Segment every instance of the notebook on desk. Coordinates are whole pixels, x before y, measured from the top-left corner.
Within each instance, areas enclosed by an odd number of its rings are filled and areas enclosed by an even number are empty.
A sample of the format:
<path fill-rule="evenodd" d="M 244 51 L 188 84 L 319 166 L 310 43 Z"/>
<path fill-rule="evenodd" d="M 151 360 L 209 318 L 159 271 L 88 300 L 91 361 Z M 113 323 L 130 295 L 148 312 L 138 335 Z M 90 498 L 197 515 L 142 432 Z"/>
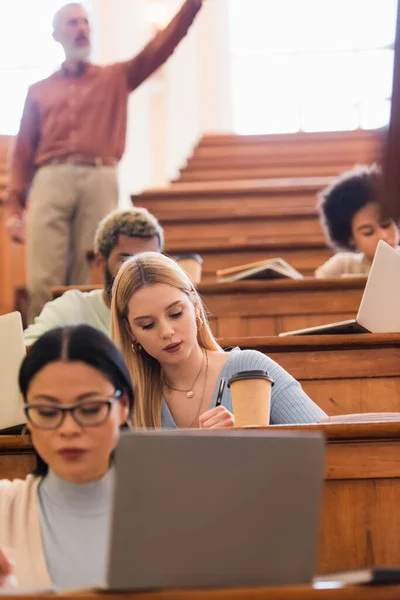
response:
<path fill-rule="evenodd" d="M 324 460 L 324 440 L 320 433 L 303 432 L 277 433 L 259 430 L 227 431 L 181 431 L 136 432 L 123 435 L 117 448 L 115 458 L 116 473 L 107 583 L 112 590 L 176 588 L 203 588 L 276 585 L 310 583 L 314 574 Z"/>
<path fill-rule="evenodd" d="M 25 355 L 25 348 L 23 336 L 23 328 L 21 316 L 19 312 L 15 312 L 0 316 L 0 429 L 3 433 L 7 430 L 24 424 L 26 420 L 23 412 L 18 383 L 18 376 L 21 363 Z"/>
<path fill-rule="evenodd" d="M 400 332 L 400 254 L 385 242 L 381 240 L 378 244 L 357 315 L 355 319 L 280 333 L 280 337 L 296 335 L 335 334 L 348 333 L 389 333 Z"/>

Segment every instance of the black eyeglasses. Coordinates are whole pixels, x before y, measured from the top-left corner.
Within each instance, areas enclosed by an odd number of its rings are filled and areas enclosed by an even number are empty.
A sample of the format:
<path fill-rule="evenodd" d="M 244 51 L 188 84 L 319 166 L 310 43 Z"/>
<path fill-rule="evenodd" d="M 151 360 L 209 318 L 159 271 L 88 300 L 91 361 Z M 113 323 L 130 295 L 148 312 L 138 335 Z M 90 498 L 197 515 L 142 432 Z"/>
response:
<path fill-rule="evenodd" d="M 95 427 L 104 423 L 107 419 L 110 413 L 113 403 L 120 398 L 122 394 L 122 390 L 116 390 L 114 394 L 111 398 L 104 398 L 93 400 L 85 400 L 69 405 L 61 405 L 49 402 L 28 403 L 24 403 L 23 407 L 28 422 L 37 428 L 45 430 L 54 430 L 60 427 L 64 421 L 67 413 L 71 414 L 75 422 L 82 427 Z"/>

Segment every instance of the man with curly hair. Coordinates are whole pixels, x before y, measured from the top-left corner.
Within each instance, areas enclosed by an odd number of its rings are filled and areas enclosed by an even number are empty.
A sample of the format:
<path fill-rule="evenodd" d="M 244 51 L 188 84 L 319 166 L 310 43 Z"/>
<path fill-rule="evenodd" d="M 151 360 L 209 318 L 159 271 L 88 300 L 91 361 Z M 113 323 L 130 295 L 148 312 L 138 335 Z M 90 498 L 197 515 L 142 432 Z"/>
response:
<path fill-rule="evenodd" d="M 76 324 L 83 323 L 93 326 L 109 335 L 111 331 L 111 314 L 110 310 L 112 285 L 121 263 L 128 257 L 138 253 L 147 251 L 162 252 L 164 247 L 164 232 L 157 219 L 144 208 L 135 207 L 131 209 L 122 209 L 111 212 L 100 222 L 95 235 L 94 245 L 96 265 L 102 268 L 104 275 L 104 288 L 85 292 L 75 289 L 68 290 L 60 297 L 45 304 L 40 314 L 24 332 L 24 338 L 26 346 L 32 345 L 43 333 L 55 327 L 72 323 Z"/>
<path fill-rule="evenodd" d="M 383 240 L 393 247 L 397 247 L 399 240 L 399 231 L 395 222 L 391 219 L 382 217 L 378 198 L 378 192 L 382 183 L 382 177 L 380 169 L 375 165 L 369 166 L 359 166 L 350 171 L 344 173 L 327 188 L 321 192 L 318 206 L 322 225 L 325 231 L 328 245 L 338 252 L 315 271 L 315 276 L 319 278 L 336 277 L 351 275 L 368 275 L 379 240 Z"/>

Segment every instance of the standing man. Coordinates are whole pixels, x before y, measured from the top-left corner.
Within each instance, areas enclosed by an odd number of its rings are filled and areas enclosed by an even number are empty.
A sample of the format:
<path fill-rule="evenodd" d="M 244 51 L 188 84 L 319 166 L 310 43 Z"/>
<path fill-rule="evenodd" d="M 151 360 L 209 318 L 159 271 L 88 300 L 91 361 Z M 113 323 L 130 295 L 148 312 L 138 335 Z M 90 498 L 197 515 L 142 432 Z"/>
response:
<path fill-rule="evenodd" d="M 66 59 L 59 71 L 29 88 L 19 130 L 11 158 L 9 182 L 7 198 L 6 226 L 12 239 L 17 242 L 24 242 L 24 220 L 27 206 L 26 232 L 27 282 L 31 300 L 30 319 L 37 315 L 43 306 L 51 297 L 51 287 L 67 283 L 82 284 L 87 282 L 88 268 L 85 254 L 92 244 L 95 231 L 100 220 L 118 205 L 116 166 L 124 153 L 127 121 L 127 105 L 129 93 L 133 91 L 166 61 L 187 32 L 204 0 L 186 0 L 178 14 L 135 58 L 103 67 L 90 63 L 90 27 L 87 13 L 81 3 L 69 3 L 56 13 L 53 23 L 53 38 L 63 46 Z"/>

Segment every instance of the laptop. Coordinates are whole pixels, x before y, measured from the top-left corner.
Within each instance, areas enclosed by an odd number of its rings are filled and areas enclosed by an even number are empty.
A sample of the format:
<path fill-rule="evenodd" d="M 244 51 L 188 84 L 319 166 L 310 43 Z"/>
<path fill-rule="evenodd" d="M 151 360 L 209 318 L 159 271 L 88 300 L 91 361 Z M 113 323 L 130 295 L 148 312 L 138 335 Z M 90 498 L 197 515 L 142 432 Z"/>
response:
<path fill-rule="evenodd" d="M 14 312 L 0 316 L 0 430 L 4 433 L 8 430 L 24 424 L 26 421 L 22 406 L 22 402 L 19 390 L 18 381 L 18 377 L 20 365 L 26 353 L 23 336 L 23 328 L 21 316 L 19 312 Z"/>
<path fill-rule="evenodd" d="M 310 583 L 314 575 L 324 463 L 324 438 L 319 432 L 274 432 L 262 430 L 201 431 L 191 432 L 182 430 L 137 432 L 123 435 L 116 451 L 116 478 L 109 554 L 107 588 L 117 590 L 176 588 L 202 588 L 262 586 Z"/>
<path fill-rule="evenodd" d="M 296 335 L 356 333 L 389 333 L 400 332 L 400 253 L 394 249 L 385 242 L 380 239 L 371 267 L 357 315 L 355 319 L 280 333 L 280 337 Z"/>

